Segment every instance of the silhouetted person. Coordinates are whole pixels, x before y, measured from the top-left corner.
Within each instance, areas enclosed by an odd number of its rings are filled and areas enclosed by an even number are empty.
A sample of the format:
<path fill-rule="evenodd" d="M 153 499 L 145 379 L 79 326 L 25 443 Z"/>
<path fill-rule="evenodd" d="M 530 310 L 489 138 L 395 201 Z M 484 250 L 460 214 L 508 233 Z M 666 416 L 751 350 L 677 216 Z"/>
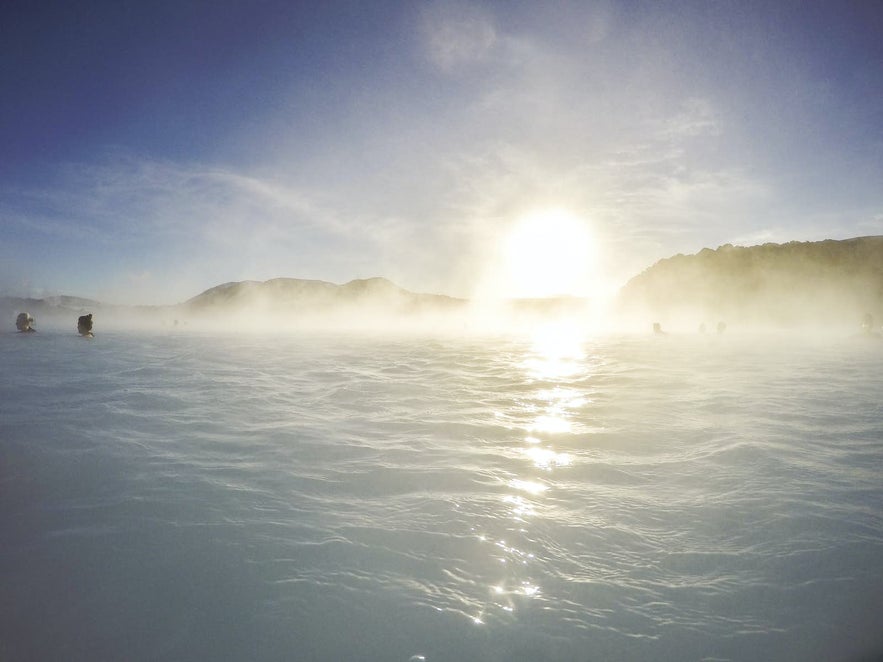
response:
<path fill-rule="evenodd" d="M 717 333 L 722 335 L 725 331 L 727 326 L 725 322 L 722 321 L 717 324 Z"/>
<path fill-rule="evenodd" d="M 93 328 L 92 313 L 79 317 L 78 320 L 77 329 L 81 336 L 89 337 L 93 337 L 92 328 Z"/>
<path fill-rule="evenodd" d="M 18 314 L 16 321 L 16 327 L 19 332 L 34 332 L 37 330 L 32 326 L 35 322 L 34 318 L 25 312 L 23 312 Z"/>
<path fill-rule="evenodd" d="M 660 323 L 656 322 L 653 325 L 653 330 L 654 334 L 659 335 L 665 335 L 665 333 L 662 329 Z"/>

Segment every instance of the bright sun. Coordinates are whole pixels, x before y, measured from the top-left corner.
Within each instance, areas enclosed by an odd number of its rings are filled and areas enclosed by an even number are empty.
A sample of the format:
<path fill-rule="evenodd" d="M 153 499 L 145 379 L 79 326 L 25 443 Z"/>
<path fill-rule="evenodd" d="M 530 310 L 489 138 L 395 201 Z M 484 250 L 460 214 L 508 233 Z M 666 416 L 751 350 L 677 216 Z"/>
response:
<path fill-rule="evenodd" d="M 562 295 L 586 296 L 592 287 L 595 267 L 594 243 L 587 224 L 577 216 L 564 210 L 556 209 L 534 212 L 526 215 L 519 220 L 504 240 L 502 252 L 506 282 L 503 286 L 507 296 L 519 298 L 535 298 Z"/>

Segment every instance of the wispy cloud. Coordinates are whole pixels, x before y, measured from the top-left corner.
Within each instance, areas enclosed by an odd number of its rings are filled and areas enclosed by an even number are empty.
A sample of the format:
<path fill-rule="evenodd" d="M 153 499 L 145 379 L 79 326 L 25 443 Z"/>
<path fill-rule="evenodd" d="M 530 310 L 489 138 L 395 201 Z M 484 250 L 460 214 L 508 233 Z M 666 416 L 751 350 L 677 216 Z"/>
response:
<path fill-rule="evenodd" d="M 386 48 L 359 51 L 358 62 L 336 51 L 319 84 L 278 70 L 277 106 L 261 109 L 253 123 L 230 135 L 231 150 L 216 160 L 141 158 L 122 150 L 47 176 L 45 188 L 0 191 L 1 247 L 62 273 L 61 261 L 44 257 L 50 245 L 69 260 L 92 259 L 92 270 L 115 261 L 120 282 L 137 273 L 158 289 L 171 282 L 181 291 L 226 280 L 289 276 L 341 280 L 383 274 L 410 288 L 466 295 L 511 225 L 526 212 L 545 207 L 568 209 L 591 225 L 610 277 L 624 279 L 661 257 L 746 238 L 803 239 L 826 233 L 875 233 L 881 230 L 877 156 L 863 143 L 865 158 L 836 158 L 802 143 L 819 117 L 800 95 L 775 95 L 777 89 L 808 90 L 802 72 L 786 67 L 787 79 L 772 69 L 756 80 L 754 67 L 734 57 L 722 64 L 717 49 L 707 63 L 700 58 L 708 52 L 707 17 L 673 22 L 666 11 L 649 8 L 638 17 L 615 3 L 501 5 L 434 0 L 408 9 L 405 18 L 381 35 Z M 776 45 L 751 39 L 757 58 L 776 53 Z M 804 124 L 786 130 L 795 110 Z"/>
<path fill-rule="evenodd" d="M 28 209 L 27 213 L 14 211 L 15 203 L 9 202 L 12 221 L 46 234 L 114 242 L 146 238 L 193 238 L 222 240 L 272 228 L 305 229 L 331 234 L 349 234 L 357 230 L 337 217 L 334 211 L 314 201 L 308 193 L 280 182 L 209 166 L 128 158 L 89 166 L 72 166 L 52 188 L 21 191 L 5 196 Z M 34 215 L 35 208 L 43 211 Z"/>
<path fill-rule="evenodd" d="M 226 272 L 229 278 L 289 276 L 331 277 L 342 260 L 357 263 L 356 244 L 370 251 L 373 234 L 356 220 L 344 219 L 334 208 L 318 200 L 321 196 L 283 182 L 222 168 L 138 159 L 127 157 L 89 166 L 71 167 L 52 187 L 7 193 L 2 216 L 12 237 L 24 234 L 45 246 L 65 245 L 69 254 L 101 256 L 91 260 L 90 270 L 102 271 L 111 261 L 132 264 L 124 277 L 131 285 L 165 287 L 169 278 L 185 282 L 177 296 L 193 295 L 183 289 L 197 287 Z M 158 264 L 171 265 L 176 272 L 161 277 L 143 265 Z M 40 270 L 61 265 L 33 265 Z"/>
<path fill-rule="evenodd" d="M 453 72 L 461 67 L 483 61 L 488 58 L 499 41 L 497 31 L 491 17 L 476 6 L 463 3 L 437 3 L 424 8 L 421 29 L 427 56 L 437 67 L 446 72 Z"/>
<path fill-rule="evenodd" d="M 866 220 L 859 221 L 856 226 L 864 233 L 878 235 L 883 235 L 883 212 L 879 212 Z"/>
<path fill-rule="evenodd" d="M 689 137 L 707 135 L 720 135 L 722 128 L 720 119 L 709 99 L 693 97 L 687 99 L 682 103 L 679 111 L 673 116 L 665 119 L 665 132 L 673 138 L 682 137 Z"/>

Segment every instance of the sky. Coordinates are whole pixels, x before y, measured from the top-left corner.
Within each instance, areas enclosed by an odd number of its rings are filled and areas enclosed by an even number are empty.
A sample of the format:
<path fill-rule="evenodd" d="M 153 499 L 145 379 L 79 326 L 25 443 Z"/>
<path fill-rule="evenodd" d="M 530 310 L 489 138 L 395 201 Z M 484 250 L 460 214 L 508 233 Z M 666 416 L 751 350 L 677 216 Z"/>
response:
<path fill-rule="evenodd" d="M 111 303 L 172 304 L 223 282 L 290 277 L 336 282 L 381 275 L 412 291 L 471 297 L 491 283 L 504 295 L 544 294 L 507 286 L 520 268 L 525 281 L 568 259 L 591 264 L 569 280 L 549 283 L 549 294 L 593 295 L 611 291 L 661 258 L 731 243 L 739 245 L 883 235 L 883 3 L 839 1 L 457 2 L 142 1 L 44 2 L 9 0 L 0 5 L 0 296 L 76 295 Z M 536 225 L 564 217 L 579 224 L 584 234 L 560 235 L 558 243 L 591 245 L 573 254 L 548 246 L 544 257 L 505 252 L 527 217 Z"/>

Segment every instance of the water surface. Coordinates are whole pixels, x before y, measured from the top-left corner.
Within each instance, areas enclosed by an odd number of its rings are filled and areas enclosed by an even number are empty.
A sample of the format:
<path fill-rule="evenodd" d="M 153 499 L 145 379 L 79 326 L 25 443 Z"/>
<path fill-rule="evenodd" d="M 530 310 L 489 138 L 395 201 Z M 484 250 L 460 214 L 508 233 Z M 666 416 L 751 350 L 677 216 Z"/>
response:
<path fill-rule="evenodd" d="M 354 335 L 233 336 L 100 333 L 91 342 L 66 333 L 0 334 L 0 660 L 402 660 L 857 660 L 883 652 L 883 342 L 845 338 L 838 341 L 767 337 L 586 337 L 572 334 L 514 338 L 359 337 Z"/>

